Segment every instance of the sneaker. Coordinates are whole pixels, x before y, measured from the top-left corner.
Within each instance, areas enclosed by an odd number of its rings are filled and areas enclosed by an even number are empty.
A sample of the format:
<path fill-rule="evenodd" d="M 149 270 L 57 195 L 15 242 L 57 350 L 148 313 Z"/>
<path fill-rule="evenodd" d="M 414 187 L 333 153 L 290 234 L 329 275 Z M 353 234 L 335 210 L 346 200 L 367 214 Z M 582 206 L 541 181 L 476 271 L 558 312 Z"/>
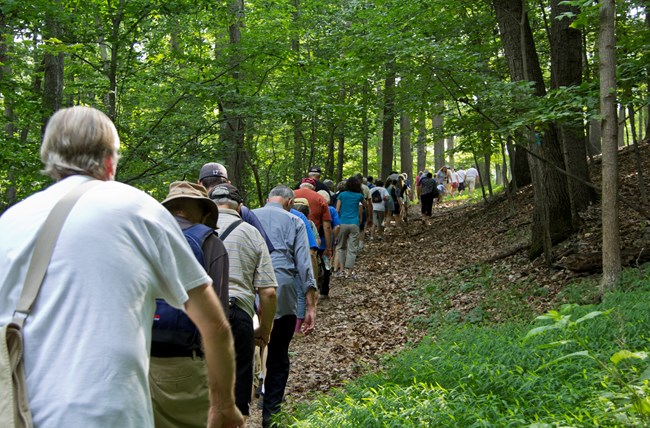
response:
<path fill-rule="evenodd" d="M 325 300 L 329 299 L 329 295 L 325 295 L 321 294 L 319 296 L 319 300 Z"/>

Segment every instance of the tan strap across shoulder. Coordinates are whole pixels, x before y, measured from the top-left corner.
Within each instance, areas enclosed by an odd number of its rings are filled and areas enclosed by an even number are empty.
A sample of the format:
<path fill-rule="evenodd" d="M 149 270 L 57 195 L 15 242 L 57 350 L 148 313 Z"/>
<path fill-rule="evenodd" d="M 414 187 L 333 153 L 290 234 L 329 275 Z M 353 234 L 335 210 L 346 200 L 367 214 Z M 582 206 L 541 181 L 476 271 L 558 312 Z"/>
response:
<path fill-rule="evenodd" d="M 51 258 L 58 237 L 68 215 L 81 196 L 88 190 L 102 181 L 92 179 L 79 185 L 70 191 L 55 205 L 38 233 L 35 245 L 22 291 L 17 307 L 14 313 L 13 322 L 17 324 L 22 328 L 31 311 L 35 300 L 38 294 Z"/>

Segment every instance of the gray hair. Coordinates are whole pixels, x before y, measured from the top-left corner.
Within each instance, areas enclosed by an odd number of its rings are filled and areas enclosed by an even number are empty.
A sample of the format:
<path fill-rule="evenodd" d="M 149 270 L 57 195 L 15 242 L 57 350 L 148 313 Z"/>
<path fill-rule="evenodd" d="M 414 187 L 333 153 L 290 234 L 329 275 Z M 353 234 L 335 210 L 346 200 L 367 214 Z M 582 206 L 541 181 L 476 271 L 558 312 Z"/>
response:
<path fill-rule="evenodd" d="M 239 203 L 238 202 L 226 197 L 222 197 L 217 199 L 213 199 L 214 203 L 218 206 L 225 206 L 230 209 L 235 210 L 239 207 Z"/>
<path fill-rule="evenodd" d="M 86 174 L 99 178 L 104 174 L 104 162 L 107 156 L 112 156 L 117 164 L 117 153 L 120 143 L 117 131 L 113 123 L 105 114 L 94 108 L 79 106 L 58 110 L 50 119 L 46 127 L 41 148 L 41 159 L 45 166 L 44 173 L 57 180 L 70 175 Z"/>
<path fill-rule="evenodd" d="M 300 189 L 305 188 L 313 190 L 316 189 L 314 188 L 316 187 L 309 183 L 301 183 L 299 187 Z"/>
<path fill-rule="evenodd" d="M 275 187 L 269 192 L 268 198 L 277 197 L 281 197 L 286 200 L 293 199 L 294 199 L 294 194 L 293 190 L 288 187 L 284 185 L 279 185 Z"/>

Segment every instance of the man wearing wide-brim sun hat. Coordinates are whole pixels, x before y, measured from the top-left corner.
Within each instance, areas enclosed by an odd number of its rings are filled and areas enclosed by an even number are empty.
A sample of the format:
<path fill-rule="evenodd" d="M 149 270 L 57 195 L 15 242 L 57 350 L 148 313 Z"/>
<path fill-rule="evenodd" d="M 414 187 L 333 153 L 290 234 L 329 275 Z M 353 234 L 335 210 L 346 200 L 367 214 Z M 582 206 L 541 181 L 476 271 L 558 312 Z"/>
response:
<path fill-rule="evenodd" d="M 156 427 L 175 427 L 180 426 L 193 427 L 206 426 L 209 407 L 209 390 L 206 381 L 207 374 L 200 337 L 196 337 L 190 346 L 180 345 L 171 339 L 169 332 L 157 330 L 155 321 L 152 337 L 149 380 Z M 228 295 L 229 262 L 225 246 L 215 233 L 218 216 L 218 207 L 207 195 L 206 189 L 201 185 L 181 180 L 171 183 L 168 195 L 162 203 L 173 216 L 189 241 L 194 240 L 202 250 L 203 266 L 213 281 L 213 287 L 227 316 L 229 308 Z M 179 373 L 190 378 L 190 382 L 176 383 Z"/>
<path fill-rule="evenodd" d="M 218 217 L 218 209 L 216 205 L 208 196 L 206 189 L 202 185 L 184 181 L 177 181 L 170 184 L 170 189 L 168 194 L 162 204 L 177 217 L 182 217 L 194 224 L 200 223 L 216 229 Z M 175 212 L 182 212 L 182 215 L 176 215 Z"/>

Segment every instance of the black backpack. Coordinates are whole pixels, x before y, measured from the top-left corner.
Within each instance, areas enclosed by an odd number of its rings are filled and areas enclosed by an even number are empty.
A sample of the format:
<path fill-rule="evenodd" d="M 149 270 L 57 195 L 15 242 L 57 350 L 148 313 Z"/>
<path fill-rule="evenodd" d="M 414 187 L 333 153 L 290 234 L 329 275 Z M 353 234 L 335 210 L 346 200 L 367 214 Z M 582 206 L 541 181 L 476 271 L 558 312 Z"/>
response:
<path fill-rule="evenodd" d="M 383 199 L 381 195 L 381 191 L 378 189 L 374 189 L 371 193 L 371 199 L 373 203 L 382 203 L 383 201 Z"/>

